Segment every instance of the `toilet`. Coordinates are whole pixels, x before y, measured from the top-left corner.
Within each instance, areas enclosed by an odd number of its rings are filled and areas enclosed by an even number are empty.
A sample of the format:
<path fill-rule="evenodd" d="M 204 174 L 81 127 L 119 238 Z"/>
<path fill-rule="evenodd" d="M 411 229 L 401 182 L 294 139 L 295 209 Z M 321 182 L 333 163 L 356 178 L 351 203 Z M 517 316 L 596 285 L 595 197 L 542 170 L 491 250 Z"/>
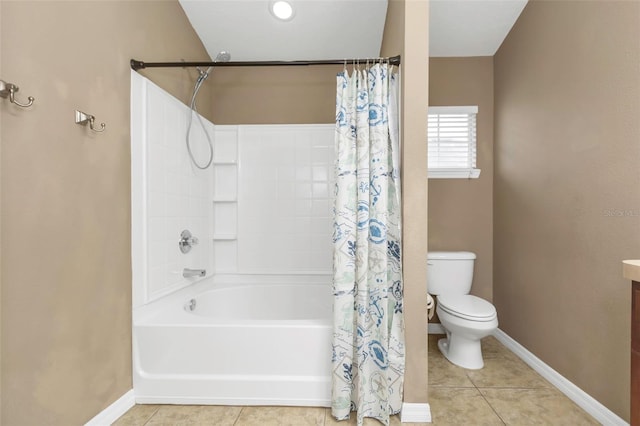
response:
<path fill-rule="evenodd" d="M 438 347 L 441 353 L 452 363 L 467 369 L 481 369 L 484 365 L 482 356 L 480 340 L 491 334 L 498 327 L 497 313 L 495 307 L 489 302 L 481 298 L 469 294 L 472 285 L 474 266 L 476 255 L 471 252 L 462 251 L 452 252 L 437 251 L 428 253 L 427 271 L 427 279 L 429 293 L 436 297 L 436 312 L 448 337 L 438 340 Z"/>

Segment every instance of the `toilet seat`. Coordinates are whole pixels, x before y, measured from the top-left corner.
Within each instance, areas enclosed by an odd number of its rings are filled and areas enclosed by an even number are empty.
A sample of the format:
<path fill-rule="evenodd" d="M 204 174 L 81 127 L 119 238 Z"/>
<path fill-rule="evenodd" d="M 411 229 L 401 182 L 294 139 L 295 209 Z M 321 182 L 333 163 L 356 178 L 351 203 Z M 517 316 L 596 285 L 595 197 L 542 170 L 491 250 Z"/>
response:
<path fill-rule="evenodd" d="M 495 307 L 489 302 L 481 298 L 471 295 L 440 295 L 438 298 L 438 306 L 445 312 L 456 317 L 472 321 L 477 321 L 481 322 L 494 320 L 497 316 Z"/>

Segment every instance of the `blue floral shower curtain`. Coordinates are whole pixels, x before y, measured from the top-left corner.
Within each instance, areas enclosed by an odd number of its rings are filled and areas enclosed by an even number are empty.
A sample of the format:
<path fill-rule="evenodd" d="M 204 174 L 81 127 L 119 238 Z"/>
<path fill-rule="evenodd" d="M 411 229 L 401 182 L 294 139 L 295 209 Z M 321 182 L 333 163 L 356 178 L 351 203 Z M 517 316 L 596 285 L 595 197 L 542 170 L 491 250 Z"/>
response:
<path fill-rule="evenodd" d="M 354 70 L 350 77 L 347 70 L 337 75 L 336 128 L 336 175 L 334 217 L 334 277 L 333 282 L 334 302 L 333 307 L 334 323 L 332 369 L 332 414 L 339 420 L 348 418 L 351 411 L 357 411 L 357 424 L 362 425 L 364 417 L 373 417 L 388 425 L 389 415 L 398 413 L 401 407 L 405 356 L 403 314 L 403 286 L 401 264 L 401 223 L 397 94 L 398 90 L 398 78 L 391 65 L 379 63 L 365 70 Z"/>

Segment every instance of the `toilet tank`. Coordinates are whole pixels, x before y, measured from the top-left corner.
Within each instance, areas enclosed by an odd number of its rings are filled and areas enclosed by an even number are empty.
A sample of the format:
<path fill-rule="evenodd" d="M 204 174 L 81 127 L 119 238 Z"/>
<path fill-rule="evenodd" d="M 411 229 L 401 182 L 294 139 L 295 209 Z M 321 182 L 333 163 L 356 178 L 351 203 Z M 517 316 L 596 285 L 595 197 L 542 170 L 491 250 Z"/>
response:
<path fill-rule="evenodd" d="M 432 295 L 451 294 L 468 294 L 471 289 L 473 277 L 475 254 L 471 252 L 460 251 L 452 252 L 438 251 L 428 253 L 427 272 L 427 279 L 428 293 Z"/>

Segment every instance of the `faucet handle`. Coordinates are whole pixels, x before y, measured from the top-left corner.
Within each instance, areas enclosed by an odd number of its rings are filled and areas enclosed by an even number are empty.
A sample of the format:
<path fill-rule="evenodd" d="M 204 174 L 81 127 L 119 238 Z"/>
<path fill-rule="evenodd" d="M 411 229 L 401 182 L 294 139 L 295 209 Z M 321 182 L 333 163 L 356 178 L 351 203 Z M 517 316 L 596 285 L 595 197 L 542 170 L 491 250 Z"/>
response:
<path fill-rule="evenodd" d="M 186 254 L 191 250 L 193 245 L 198 244 L 199 241 L 198 238 L 193 236 L 189 230 L 182 230 L 180 237 L 181 237 L 178 243 L 180 249 L 182 253 Z"/>

